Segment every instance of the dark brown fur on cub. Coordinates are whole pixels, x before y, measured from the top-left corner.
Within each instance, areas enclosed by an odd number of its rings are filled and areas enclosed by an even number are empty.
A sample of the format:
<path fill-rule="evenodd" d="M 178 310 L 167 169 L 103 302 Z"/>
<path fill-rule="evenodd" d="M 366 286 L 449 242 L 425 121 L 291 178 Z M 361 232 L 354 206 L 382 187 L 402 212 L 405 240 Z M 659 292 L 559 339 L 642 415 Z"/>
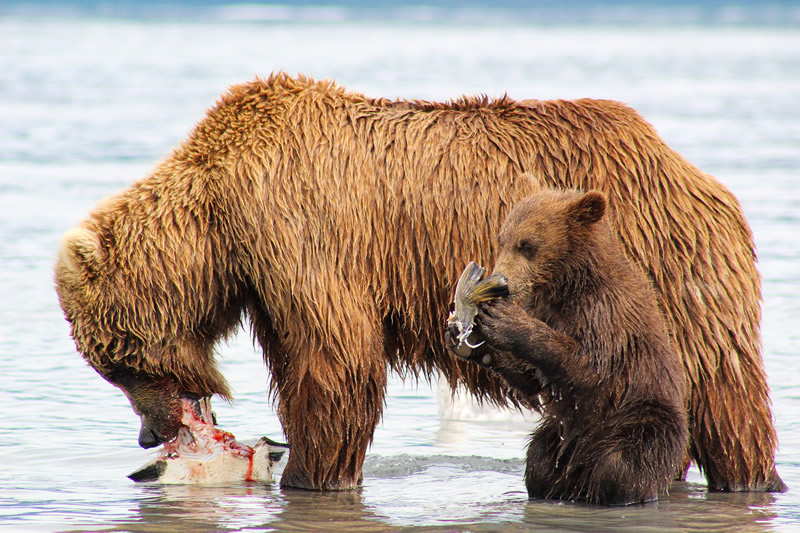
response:
<path fill-rule="evenodd" d="M 688 443 L 687 419 L 684 407 L 686 388 L 681 362 L 670 343 L 664 320 L 658 308 L 655 294 L 647 278 L 626 259 L 616 236 L 605 218 L 606 198 L 598 192 L 557 191 L 549 190 L 537 193 L 518 204 L 505 220 L 499 238 L 500 253 L 494 270 L 508 277 L 510 298 L 484 305 L 476 318 L 478 332 L 494 350 L 473 354 L 530 398 L 543 397 L 543 419 L 532 436 L 527 455 L 526 484 L 530 497 L 581 500 L 603 504 L 626 504 L 651 500 L 666 492 L 679 469 Z"/>

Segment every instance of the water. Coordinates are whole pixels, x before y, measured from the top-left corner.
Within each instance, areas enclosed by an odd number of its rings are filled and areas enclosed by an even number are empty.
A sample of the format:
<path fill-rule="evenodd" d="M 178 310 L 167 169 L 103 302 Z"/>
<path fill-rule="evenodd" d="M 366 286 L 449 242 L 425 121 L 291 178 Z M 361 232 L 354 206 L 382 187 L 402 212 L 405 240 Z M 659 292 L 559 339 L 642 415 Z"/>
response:
<path fill-rule="evenodd" d="M 800 522 L 800 280 L 800 14 L 790 3 L 750 17 L 735 9 L 695 12 L 690 8 L 580 12 L 580 25 L 558 10 L 516 17 L 512 11 L 468 11 L 442 18 L 443 10 L 392 11 L 405 17 L 392 22 L 339 9 L 266 11 L 240 7 L 194 12 L 192 18 L 101 18 L 78 12 L 0 11 L 0 420 L 0 530 L 229 531 L 328 529 L 373 531 L 387 529 L 510 531 L 562 528 L 572 530 L 790 530 Z M 755 234 L 764 282 L 764 352 L 780 442 L 777 468 L 791 490 L 785 494 L 708 494 L 697 470 L 658 503 L 619 509 L 527 500 L 522 477 L 525 439 L 533 423 L 511 413 L 472 415 L 472 407 L 441 411 L 436 382 L 391 380 L 385 416 L 366 461 L 363 489 L 345 493 L 321 494 L 254 485 L 218 487 L 166 487 L 133 484 L 124 477 L 151 457 L 136 445 L 138 422 L 123 395 L 98 377 L 76 353 L 52 288 L 52 267 L 60 236 L 99 200 L 141 177 L 181 139 L 226 86 L 280 69 L 335 79 L 346 87 L 374 96 L 443 99 L 477 93 L 518 98 L 611 98 L 629 103 L 651 121 L 670 145 L 731 188 L 740 199 Z M 265 435 L 281 440 L 281 429 L 266 391 L 267 372 L 246 333 L 219 347 L 223 370 L 235 391 L 236 403 L 214 402 L 221 425 L 246 441 Z"/>

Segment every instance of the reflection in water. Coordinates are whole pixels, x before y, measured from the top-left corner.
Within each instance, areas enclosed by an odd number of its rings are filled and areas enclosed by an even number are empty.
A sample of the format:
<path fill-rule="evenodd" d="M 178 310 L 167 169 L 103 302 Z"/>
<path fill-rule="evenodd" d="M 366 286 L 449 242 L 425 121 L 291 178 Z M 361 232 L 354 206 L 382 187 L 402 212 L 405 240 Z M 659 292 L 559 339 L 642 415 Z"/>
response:
<path fill-rule="evenodd" d="M 763 531 L 772 530 L 771 522 L 775 514 L 768 509 L 774 498 L 770 493 L 707 493 L 705 485 L 685 482 L 674 482 L 668 497 L 656 502 L 629 506 L 606 507 L 574 503 L 546 501 L 529 501 L 525 508 L 524 521 L 532 529 L 550 530 L 557 529 L 568 523 L 572 531 L 640 531 L 644 530 L 715 531 Z"/>
<path fill-rule="evenodd" d="M 268 525 L 284 531 L 322 531 L 331 529 L 331 524 L 335 524 L 335 529 L 341 531 L 386 531 L 386 523 L 368 507 L 364 503 L 361 489 L 339 492 L 330 492 L 326 493 L 293 489 L 282 489 L 282 495 L 285 503 L 283 508 L 277 516 L 276 522 Z"/>
<path fill-rule="evenodd" d="M 460 505 L 472 519 L 454 520 L 448 525 L 436 520 L 436 504 L 426 506 L 424 502 L 405 491 L 403 508 L 414 508 L 417 521 L 386 502 L 365 498 L 366 488 L 340 492 L 321 492 L 279 488 L 277 484 L 267 485 L 256 483 L 215 487 L 149 485 L 145 488 L 137 510 L 114 526 L 94 527 L 90 529 L 106 531 L 176 532 L 233 531 L 352 531 L 365 532 L 410 529 L 421 526 L 427 531 L 551 531 L 555 530 L 592 531 L 771 531 L 775 528 L 774 495 L 769 493 L 707 493 L 704 485 L 691 482 L 674 482 L 669 496 L 657 502 L 639 505 L 608 507 L 577 503 L 543 500 L 528 501 L 518 492 L 507 493 L 504 501 L 486 501 L 477 506 L 457 491 L 451 494 L 452 504 Z M 432 499 L 444 504 L 441 512 L 454 516 L 445 501 L 449 494 L 440 494 Z M 413 487 L 416 482 L 413 475 L 402 481 Z"/>
<path fill-rule="evenodd" d="M 242 530 L 321 531 L 330 529 L 332 524 L 336 524 L 336 530 L 353 531 L 384 531 L 387 525 L 364 504 L 361 490 L 326 493 L 293 489 L 282 489 L 276 484 L 247 483 L 249 484 L 212 487 L 166 485 L 147 486 L 146 496 L 139 501 L 138 516 L 107 531 L 188 532 Z"/>
<path fill-rule="evenodd" d="M 139 501 L 138 516 L 115 529 L 121 530 L 190 532 L 235 530 L 261 523 L 271 522 L 281 510 L 284 503 L 277 486 L 258 483 L 245 483 L 229 486 L 149 485 L 145 488 L 143 496 Z"/>

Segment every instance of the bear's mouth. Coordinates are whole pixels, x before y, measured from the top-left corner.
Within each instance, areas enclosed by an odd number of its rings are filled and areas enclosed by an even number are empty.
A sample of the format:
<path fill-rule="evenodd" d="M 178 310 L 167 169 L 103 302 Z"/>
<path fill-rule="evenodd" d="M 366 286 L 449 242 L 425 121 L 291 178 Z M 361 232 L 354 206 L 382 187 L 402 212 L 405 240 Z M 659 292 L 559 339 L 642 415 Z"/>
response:
<path fill-rule="evenodd" d="M 171 422 L 165 425 L 147 415 L 141 415 L 141 425 L 138 440 L 139 445 L 143 448 L 148 449 L 173 440 L 185 425 L 186 413 L 187 409 L 192 411 L 196 418 L 204 420 L 208 416 L 212 425 L 216 423 L 213 412 L 210 411 L 210 398 L 201 398 L 198 394 L 184 392 L 178 395 L 177 413 L 169 417 Z M 203 408 L 206 403 L 208 408 Z"/>
<path fill-rule="evenodd" d="M 229 434 L 216 428 L 216 418 L 211 409 L 210 398 L 202 398 L 192 394 L 183 394 L 180 401 L 181 411 L 180 424 L 175 436 L 165 440 L 155 429 L 142 427 L 142 432 L 149 431 L 158 442 L 154 445 L 146 446 L 150 448 L 163 443 L 164 447 L 163 453 L 166 456 L 176 456 L 186 452 L 199 453 L 200 448 L 206 453 L 211 448 L 213 443 L 226 441 Z"/>

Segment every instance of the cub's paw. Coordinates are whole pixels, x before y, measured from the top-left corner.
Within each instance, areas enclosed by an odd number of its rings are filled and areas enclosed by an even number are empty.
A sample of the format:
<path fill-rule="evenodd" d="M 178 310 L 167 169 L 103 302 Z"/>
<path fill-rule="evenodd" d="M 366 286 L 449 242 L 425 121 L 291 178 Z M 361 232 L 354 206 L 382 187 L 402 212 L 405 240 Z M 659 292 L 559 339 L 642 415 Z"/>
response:
<path fill-rule="evenodd" d="M 459 332 L 457 326 L 451 324 L 445 331 L 444 339 L 446 348 L 455 355 L 463 359 L 469 359 L 472 353 L 472 348 L 465 343 L 460 343 L 457 339 Z"/>
<path fill-rule="evenodd" d="M 456 326 L 452 325 L 446 329 L 444 337 L 446 348 L 460 359 L 478 362 L 481 358 L 480 351 L 480 347 L 484 345 L 483 340 L 478 337 L 474 332 L 461 342 L 458 341 L 459 332 Z"/>
<path fill-rule="evenodd" d="M 475 322 L 477 335 L 485 340 L 488 345 L 497 350 L 506 351 L 512 351 L 519 338 L 525 336 L 530 324 L 531 319 L 520 306 L 505 299 L 499 299 L 488 303 L 481 304 Z"/>

